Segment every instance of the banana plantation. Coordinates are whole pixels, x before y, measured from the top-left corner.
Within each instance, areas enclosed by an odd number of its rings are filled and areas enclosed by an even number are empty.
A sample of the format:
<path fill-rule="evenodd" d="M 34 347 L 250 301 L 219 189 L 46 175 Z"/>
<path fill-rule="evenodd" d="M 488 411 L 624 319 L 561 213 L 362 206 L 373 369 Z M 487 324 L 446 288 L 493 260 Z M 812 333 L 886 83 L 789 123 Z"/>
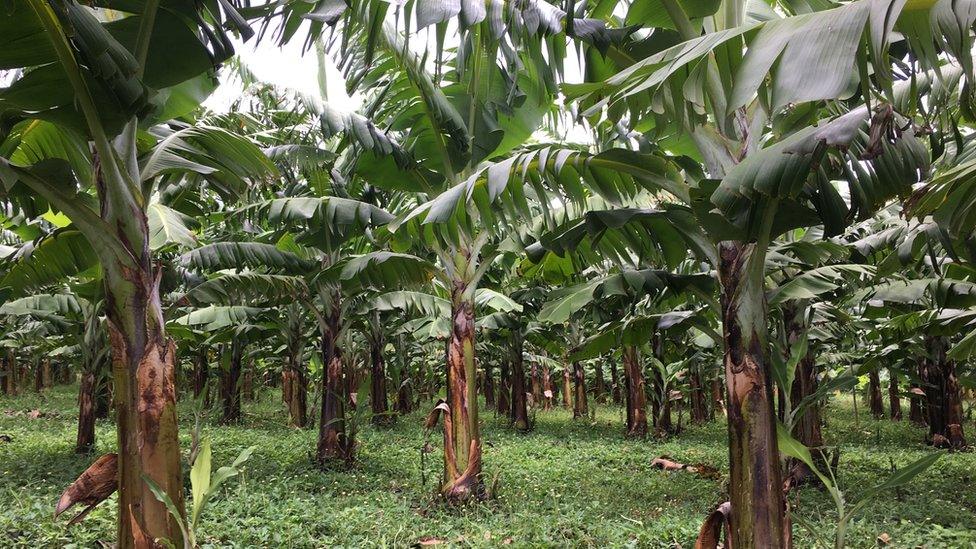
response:
<path fill-rule="evenodd" d="M 970 547 L 976 544 L 976 419 L 976 70 L 973 60 L 975 0 L 0 0 L 0 547 L 736 547 Z M 300 91 L 250 69 L 244 51 L 280 54 L 284 70 L 315 75 L 319 92 Z M 231 86 L 226 105 L 212 99 Z M 285 51 L 303 52 L 287 66 Z"/>

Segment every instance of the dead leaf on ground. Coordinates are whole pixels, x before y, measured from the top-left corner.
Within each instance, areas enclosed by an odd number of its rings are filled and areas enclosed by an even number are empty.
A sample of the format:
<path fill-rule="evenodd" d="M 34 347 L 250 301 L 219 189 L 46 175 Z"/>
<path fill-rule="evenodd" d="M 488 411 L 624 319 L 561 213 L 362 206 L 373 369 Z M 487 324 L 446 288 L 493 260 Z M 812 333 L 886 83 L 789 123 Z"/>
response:
<path fill-rule="evenodd" d="M 716 468 L 707 464 L 702 463 L 692 464 L 684 464 L 672 460 L 667 456 L 661 456 L 651 461 L 651 468 L 659 468 L 666 471 L 676 471 L 683 470 L 697 474 L 700 478 L 717 479 L 721 477 L 720 471 Z"/>
<path fill-rule="evenodd" d="M 885 546 L 891 543 L 892 537 L 887 533 L 881 533 L 877 538 L 879 545 Z"/>

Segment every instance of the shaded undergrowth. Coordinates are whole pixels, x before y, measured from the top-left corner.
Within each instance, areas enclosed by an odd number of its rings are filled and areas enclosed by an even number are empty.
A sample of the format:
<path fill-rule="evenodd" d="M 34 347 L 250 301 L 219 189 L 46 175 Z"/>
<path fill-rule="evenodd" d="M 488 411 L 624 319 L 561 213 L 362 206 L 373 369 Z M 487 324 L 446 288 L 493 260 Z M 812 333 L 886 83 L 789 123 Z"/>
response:
<path fill-rule="evenodd" d="M 205 420 L 203 431 L 213 437 L 214 463 L 227 464 L 245 447 L 258 446 L 238 481 L 229 483 L 206 513 L 198 539 L 208 547 L 405 547 L 425 538 L 442 539 L 457 546 L 614 547 L 690 547 L 705 514 L 723 500 L 724 480 L 703 479 L 691 474 L 650 469 L 650 460 L 664 453 L 686 463 L 708 462 L 727 472 L 728 462 L 724 421 L 696 427 L 685 422 L 683 432 L 667 440 L 625 440 L 620 408 L 600 406 L 593 421 L 573 421 L 567 411 L 538 412 L 534 431 L 519 435 L 488 411 L 483 414 L 487 479 L 498 478 L 498 496 L 488 503 L 457 509 L 442 506 L 432 497 L 440 471 L 439 448 L 421 460 L 423 413 L 400 418 L 393 427 L 366 427 L 361 433 L 357 464 L 346 470 L 320 470 L 308 458 L 315 445 L 315 430 L 289 430 L 278 393 L 267 389 L 256 402 L 246 403 L 243 425 L 222 427 Z M 74 455 L 76 386 L 67 386 L 11 398 L 0 397 L 0 434 L 9 434 L 13 441 L 0 444 L 0 547 L 86 547 L 114 537 L 114 498 L 98 508 L 82 524 L 69 528 L 51 519 L 57 496 L 94 458 Z M 976 453 L 949 454 L 909 486 L 870 503 L 848 530 L 851 547 L 876 547 L 879 534 L 886 533 L 895 547 L 955 547 L 976 545 Z M 922 431 L 906 422 L 875 421 L 862 415 L 856 422 L 849 400 L 840 399 L 828 407 L 825 433 L 829 444 L 841 445 L 841 485 L 853 498 L 888 475 L 892 466 L 902 466 L 933 450 L 922 444 Z M 828 496 L 814 488 L 803 488 L 792 497 L 793 509 L 822 534 L 831 534 L 834 517 Z M 115 449 L 114 425 L 108 420 L 97 424 L 98 455 Z M 193 418 L 190 402 L 181 402 L 182 445 L 187 450 Z M 812 536 L 795 525 L 797 547 L 811 547 Z M 25 412 L 36 409 L 45 413 L 34 420 Z"/>

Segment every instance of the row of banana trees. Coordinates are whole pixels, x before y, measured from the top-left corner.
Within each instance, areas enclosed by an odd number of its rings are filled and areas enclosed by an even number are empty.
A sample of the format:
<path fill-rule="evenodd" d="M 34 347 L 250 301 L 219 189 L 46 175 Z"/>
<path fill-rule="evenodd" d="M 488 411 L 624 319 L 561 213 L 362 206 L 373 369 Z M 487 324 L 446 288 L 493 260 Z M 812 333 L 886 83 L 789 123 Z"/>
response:
<path fill-rule="evenodd" d="M 349 461 L 364 416 L 379 424 L 418 405 L 416 395 L 440 395 L 427 426 L 443 421 L 443 496 L 454 503 L 487 497 L 477 381 L 516 430 L 531 428 L 527 393 L 535 405 L 547 400 L 544 373 L 564 372 L 563 393 L 579 418 L 587 414 L 587 395 L 606 396 L 605 366 L 625 408 L 627 435 L 673 434 L 676 405 L 701 422 L 720 409 L 727 415 L 730 458 L 729 502 L 719 513 L 735 546 L 780 547 L 793 544 L 783 474 L 811 476 L 807 448 L 822 449 L 820 403 L 867 374 L 872 412 L 880 414 L 880 369 L 886 373 L 892 401 L 905 396 L 934 446 L 965 447 L 961 365 L 974 353 L 974 168 L 971 137 L 973 4 L 957 1 L 646 0 L 552 4 L 539 0 L 471 2 L 357 0 L 236 5 L 232 2 L 14 0 L 0 23 L 0 179 L 3 183 L 3 322 L 8 370 L 49 357 L 82 373 L 78 448 L 93 447 L 95 409 L 111 394 L 118 433 L 118 546 L 143 547 L 164 539 L 180 546 L 185 515 L 176 412 L 179 371 L 203 394 L 211 363 L 219 363 L 222 419 L 240 420 L 242 380 L 258 361 L 274 373 L 293 428 L 317 422 L 316 462 Z M 323 101 L 256 81 L 237 63 L 249 91 L 224 115 L 199 108 L 217 84 L 216 70 L 233 56 L 231 35 L 280 44 L 296 40 L 335 60 L 349 93 L 364 100 L 357 112 L 339 112 Z M 569 129 L 587 134 L 587 143 L 566 142 Z"/>

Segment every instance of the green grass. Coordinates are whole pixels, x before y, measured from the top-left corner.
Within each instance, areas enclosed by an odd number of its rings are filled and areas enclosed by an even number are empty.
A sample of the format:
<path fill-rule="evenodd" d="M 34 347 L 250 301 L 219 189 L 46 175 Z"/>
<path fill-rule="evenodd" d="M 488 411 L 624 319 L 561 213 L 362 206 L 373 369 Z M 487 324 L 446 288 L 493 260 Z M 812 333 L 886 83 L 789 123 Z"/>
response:
<path fill-rule="evenodd" d="M 427 536 L 445 539 L 457 546 L 498 546 L 508 539 L 513 547 L 690 547 L 706 514 L 723 499 L 723 481 L 701 479 L 686 472 L 667 473 L 649 468 L 651 459 L 665 453 L 682 462 L 709 462 L 727 472 L 728 462 L 724 422 L 689 428 L 668 441 L 624 440 L 621 409 L 601 407 L 595 423 L 575 421 L 565 411 L 539 412 L 534 432 L 516 435 L 490 413 L 483 417 L 486 477 L 499 479 L 496 499 L 460 510 L 443 507 L 432 497 L 440 467 L 439 451 L 426 455 L 427 483 L 421 481 L 422 413 L 401 418 L 393 428 L 365 428 L 356 466 L 348 470 L 319 471 L 309 463 L 316 433 L 288 429 L 278 393 L 268 389 L 256 403 L 245 403 L 246 424 L 232 428 L 206 423 L 202 431 L 213 438 L 215 467 L 229 463 L 244 447 L 258 446 L 240 479 L 230 481 L 206 512 L 198 537 L 206 547 L 406 547 Z M 76 386 L 0 399 L 0 433 L 14 437 L 11 443 L 0 443 L 0 547 L 92 547 L 96 541 L 114 539 L 115 497 L 98 508 L 77 526 L 65 528 L 66 518 L 52 520 L 53 507 L 61 492 L 94 458 L 74 455 Z M 976 453 L 947 455 L 907 487 L 871 502 L 850 527 L 848 539 L 851 547 L 875 547 L 880 533 L 890 534 L 893 547 L 976 547 Z M 838 400 L 829 408 L 825 433 L 830 443 L 842 446 L 840 482 L 850 501 L 889 474 L 891 465 L 904 466 L 933 450 L 921 443 L 923 432 L 905 422 L 873 421 L 862 416 L 856 426 L 849 400 Z M 792 497 L 793 511 L 827 537 L 832 536 L 834 516 L 830 498 L 815 488 L 803 488 Z M 114 424 L 98 423 L 98 455 L 115 448 Z M 182 445 L 187 450 L 193 417 L 189 402 L 181 403 Z M 813 546 L 811 534 L 795 525 L 796 547 Z M 39 408 L 48 416 L 32 420 L 21 412 Z"/>

